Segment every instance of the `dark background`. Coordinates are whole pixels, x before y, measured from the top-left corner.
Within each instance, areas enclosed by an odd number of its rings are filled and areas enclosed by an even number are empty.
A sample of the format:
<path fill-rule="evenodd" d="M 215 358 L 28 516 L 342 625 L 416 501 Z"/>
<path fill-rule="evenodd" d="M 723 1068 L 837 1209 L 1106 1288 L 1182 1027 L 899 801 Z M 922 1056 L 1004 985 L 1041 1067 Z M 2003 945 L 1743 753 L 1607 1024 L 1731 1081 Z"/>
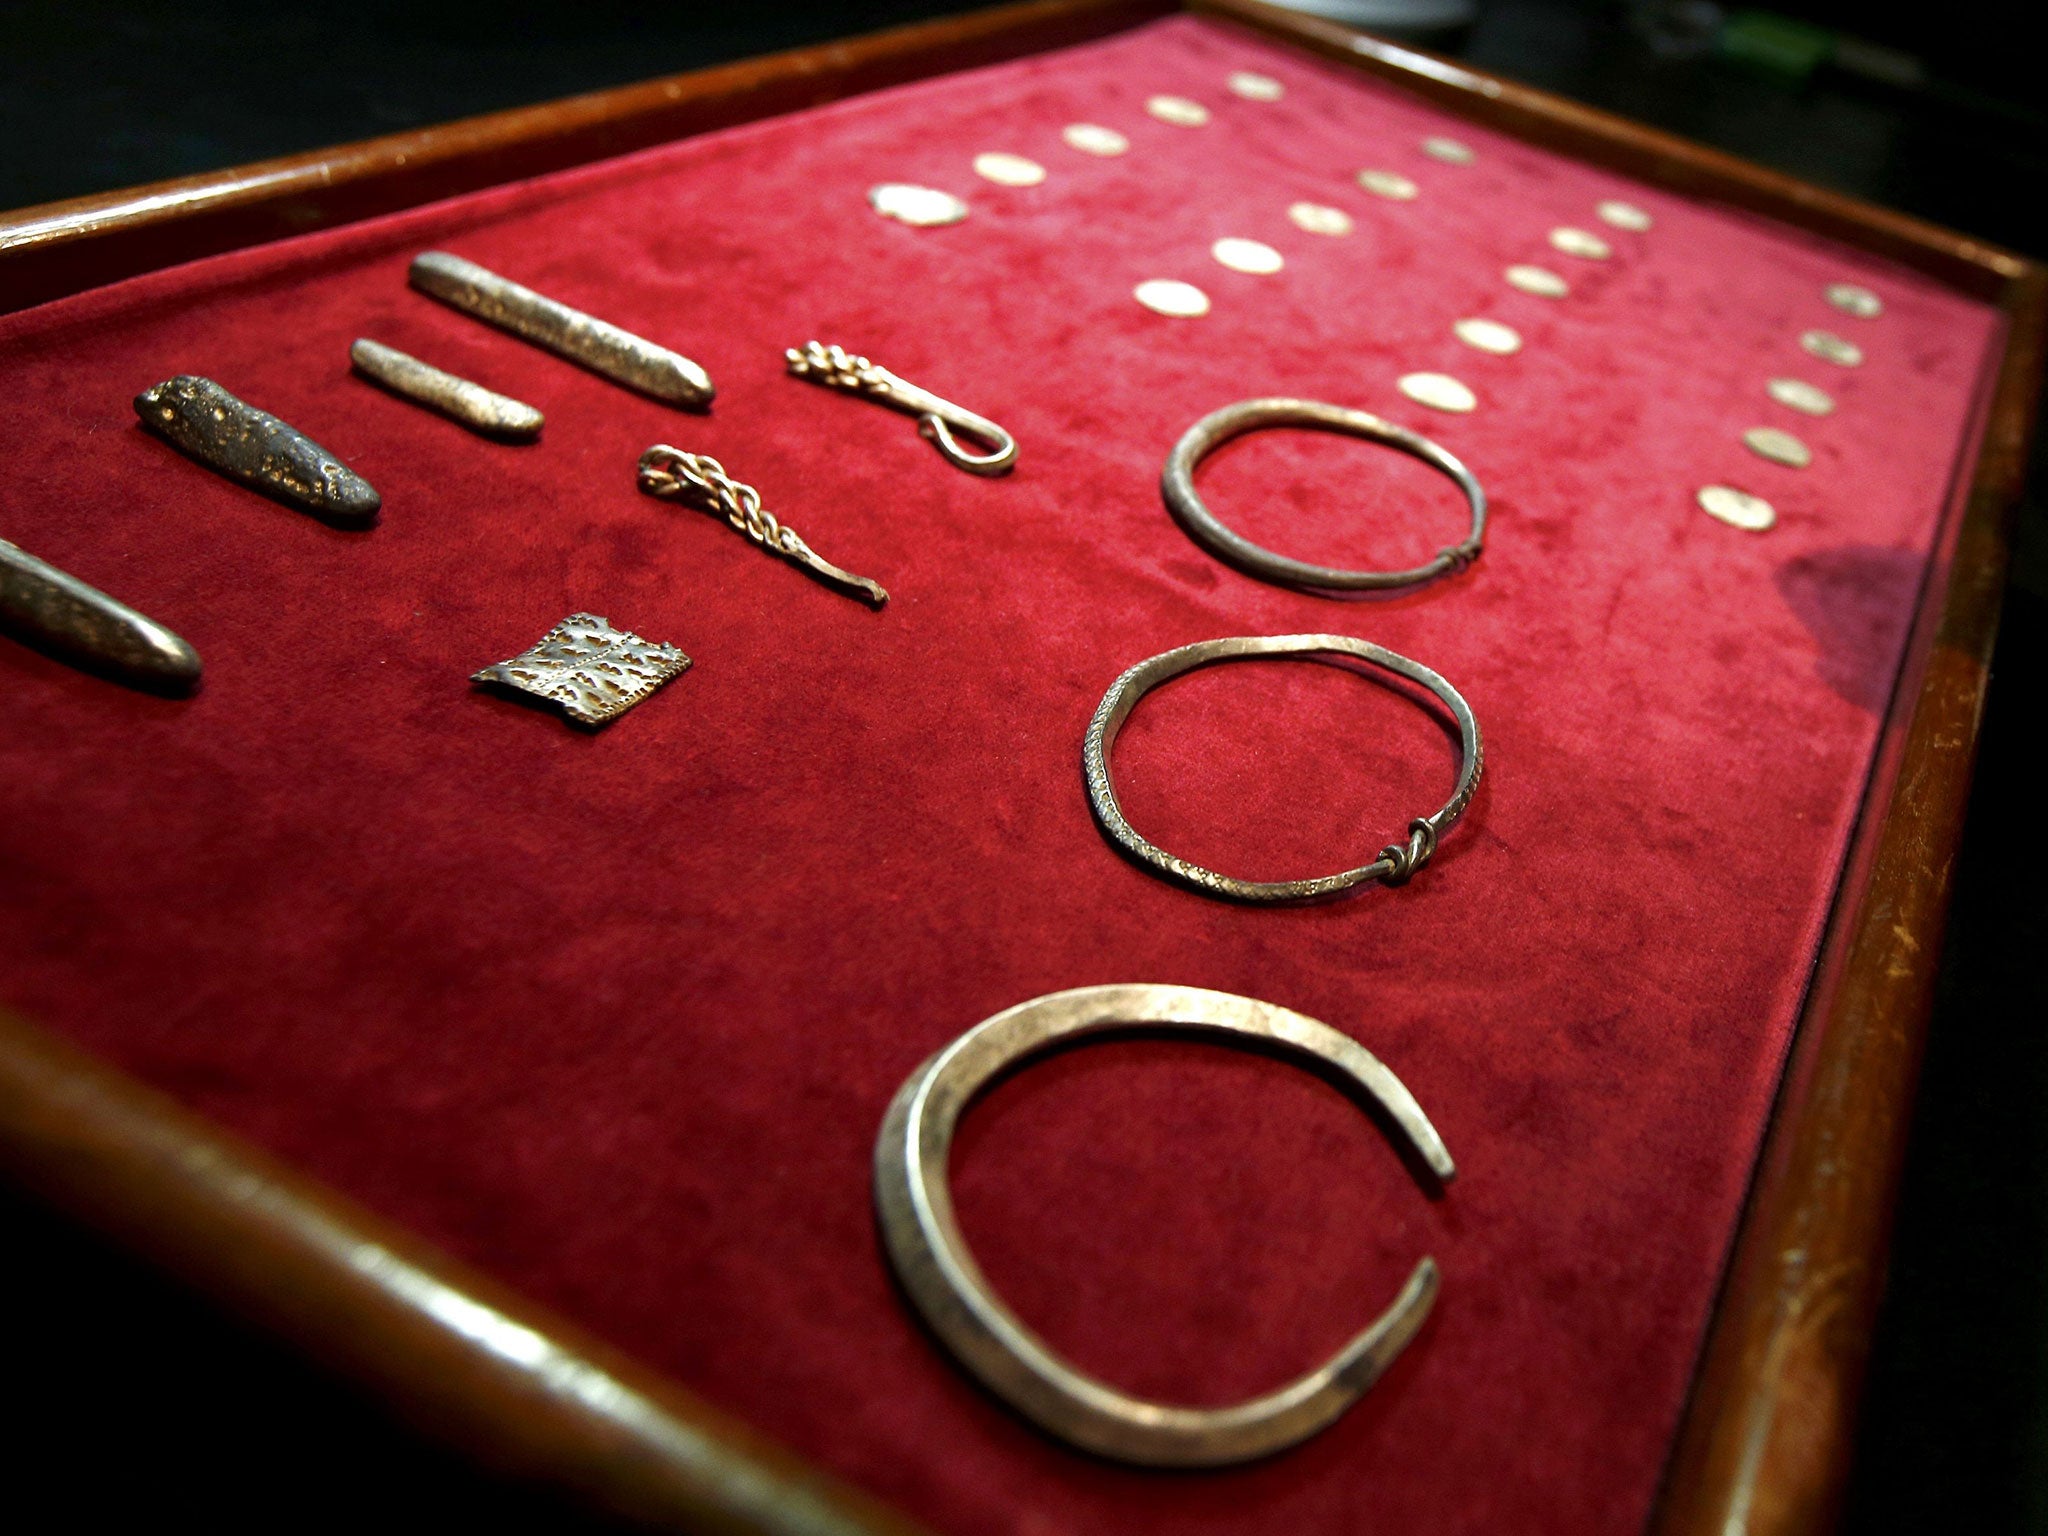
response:
<path fill-rule="evenodd" d="M 2015 526 L 2014 562 L 1845 1527 L 1851 1535 L 2048 1532 L 2048 1017 L 2040 977 L 2048 933 L 2044 846 L 2025 722 L 2039 713 L 2048 616 L 2048 536 L 2038 462 Z M 355 1 L 291 7 L 0 0 L 0 209 L 28 205 L 395 131 L 969 8 L 929 3 L 686 5 Z M 413 1437 L 380 1409 L 0 1184 L 0 1310 L 18 1329 L 5 1358 L 16 1409 L 8 1524 L 86 1529 L 183 1513 L 220 1530 L 448 1524 L 524 1531 L 582 1528 L 589 1522 L 530 1490 L 502 1486 Z M 1803 32 L 1695 0 L 1480 0 L 1476 21 L 1420 40 L 1493 69 L 2028 253 L 2048 258 L 2048 131 L 2038 47 L 2021 45 L 2022 6 L 1899 6 L 1783 0 L 1777 14 L 1822 30 Z M 38 1524 L 30 1503 L 64 1512 Z"/>

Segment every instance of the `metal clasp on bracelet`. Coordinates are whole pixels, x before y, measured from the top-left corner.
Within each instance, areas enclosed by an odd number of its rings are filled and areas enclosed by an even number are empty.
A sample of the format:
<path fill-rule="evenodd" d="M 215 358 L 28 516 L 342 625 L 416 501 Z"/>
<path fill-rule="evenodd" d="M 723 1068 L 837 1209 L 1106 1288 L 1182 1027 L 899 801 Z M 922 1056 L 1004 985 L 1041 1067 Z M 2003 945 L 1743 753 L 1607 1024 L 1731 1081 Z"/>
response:
<path fill-rule="evenodd" d="M 1012 436 L 994 423 L 913 384 L 862 356 L 812 340 L 803 347 L 786 350 L 788 369 L 793 376 L 877 400 L 917 417 L 920 435 L 925 436 L 950 463 L 971 473 L 990 476 L 1006 473 L 1014 466 L 1018 448 Z M 955 432 L 966 434 L 994 450 L 984 454 L 972 453 L 962 446 Z"/>

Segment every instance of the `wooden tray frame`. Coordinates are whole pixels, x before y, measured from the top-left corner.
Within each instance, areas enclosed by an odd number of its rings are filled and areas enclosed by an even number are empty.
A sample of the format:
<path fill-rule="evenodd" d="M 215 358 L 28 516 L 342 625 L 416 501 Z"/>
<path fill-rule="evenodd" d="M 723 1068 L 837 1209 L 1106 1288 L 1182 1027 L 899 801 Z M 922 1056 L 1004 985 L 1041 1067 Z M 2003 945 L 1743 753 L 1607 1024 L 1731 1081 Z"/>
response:
<path fill-rule="evenodd" d="M 2003 310 L 2008 328 L 2003 362 L 1980 403 L 1984 439 L 1973 477 L 1954 488 L 1861 815 L 1651 1528 L 1659 1536 L 1761 1536 L 1831 1527 L 1844 1483 L 1999 614 L 2007 554 L 2006 519 L 2021 486 L 2040 384 L 2048 269 L 1982 243 L 1509 81 L 1251 0 L 1196 0 L 1184 8 L 1256 30 L 1395 84 L 1453 114 L 1678 192 L 1751 210 L 1902 263 Z M 799 1536 L 910 1533 L 913 1525 L 805 1465 L 654 1372 L 38 1026 L 0 1014 L 0 1170 L 386 1397 L 420 1427 L 509 1474 L 553 1483 L 633 1520 L 684 1530 Z M 1181 7 L 1158 0 L 1039 0 L 371 141 L 0 216 L 0 313 L 168 265 L 899 83 L 1099 37 Z"/>

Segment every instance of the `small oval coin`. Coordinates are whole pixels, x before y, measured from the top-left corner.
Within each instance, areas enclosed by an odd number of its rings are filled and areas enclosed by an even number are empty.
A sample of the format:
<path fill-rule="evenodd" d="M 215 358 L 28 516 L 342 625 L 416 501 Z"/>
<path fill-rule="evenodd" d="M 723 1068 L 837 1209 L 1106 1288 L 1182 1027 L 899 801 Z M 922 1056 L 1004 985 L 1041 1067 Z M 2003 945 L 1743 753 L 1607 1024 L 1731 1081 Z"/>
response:
<path fill-rule="evenodd" d="M 1292 204 L 1288 210 L 1289 219 L 1299 228 L 1307 232 L 1328 236 L 1341 236 L 1349 234 L 1355 226 L 1350 215 L 1334 207 L 1304 201 Z"/>
<path fill-rule="evenodd" d="M 1816 386 L 1796 378 L 1780 377 L 1770 380 L 1766 388 L 1772 399 L 1790 408 L 1812 416 L 1826 416 L 1834 410 L 1835 402 L 1832 396 Z"/>
<path fill-rule="evenodd" d="M 1606 260 L 1612 255 L 1612 249 L 1608 242 L 1593 233 L 1573 227 L 1566 226 L 1554 229 L 1549 236 L 1549 244 L 1562 253 L 1589 260 Z"/>
<path fill-rule="evenodd" d="M 1435 159 L 1448 164 L 1464 165 L 1471 164 L 1476 158 L 1475 152 L 1461 141 L 1445 136 L 1431 136 L 1424 140 L 1421 147 L 1424 153 Z"/>
<path fill-rule="evenodd" d="M 1504 323 L 1487 318 L 1469 317 L 1458 320 L 1453 327 L 1454 334 L 1460 341 L 1476 350 L 1498 356 L 1509 356 L 1520 350 L 1523 344 L 1520 334 Z"/>
<path fill-rule="evenodd" d="M 1800 440 L 1788 432 L 1772 427 L 1756 427 L 1745 432 L 1742 439 L 1753 452 L 1766 459 L 1792 468 L 1804 468 L 1810 464 L 1812 456 L 1810 449 Z"/>
<path fill-rule="evenodd" d="M 1284 88 L 1281 82 L 1269 76 L 1255 72 L 1242 70 L 1231 73 L 1226 82 L 1229 89 L 1239 97 L 1249 100 L 1267 102 L 1279 100 L 1284 94 Z"/>
<path fill-rule="evenodd" d="M 1859 318 L 1875 318 L 1882 314 L 1884 306 L 1879 296 L 1868 288 L 1852 283 L 1838 282 L 1829 285 L 1825 291 L 1826 300 L 1835 307 Z"/>
<path fill-rule="evenodd" d="M 1198 102 L 1177 95 L 1154 95 L 1146 103 L 1146 111 L 1156 119 L 1176 126 L 1197 127 L 1206 124 L 1210 117 L 1209 110 Z"/>
<path fill-rule="evenodd" d="M 1749 531 L 1764 531 L 1773 526 L 1776 520 L 1776 511 L 1768 501 L 1730 486 L 1716 484 L 1703 487 L 1697 493 L 1697 504 L 1710 515 L 1737 528 Z"/>
<path fill-rule="evenodd" d="M 1378 169 L 1364 169 L 1357 173 L 1357 181 L 1362 188 L 1379 196 L 1395 200 L 1414 200 L 1418 194 L 1417 185 L 1410 179 L 1397 173 Z"/>
<path fill-rule="evenodd" d="M 1613 227 L 1637 233 L 1648 231 L 1655 221 L 1648 212 L 1633 204 L 1620 200 L 1605 200 L 1598 204 L 1596 211 L 1599 218 Z"/>
<path fill-rule="evenodd" d="M 1153 279 L 1140 283 L 1134 290 L 1134 295 L 1142 305 L 1160 314 L 1177 317 L 1197 317 L 1207 314 L 1210 308 L 1210 300 L 1204 291 L 1189 283 L 1168 279 Z"/>
<path fill-rule="evenodd" d="M 1128 138 L 1114 129 L 1091 123 L 1074 123 L 1062 129 L 1062 139 L 1070 147 L 1081 152 L 1100 157 L 1114 157 L 1126 153 L 1130 146 Z"/>
<path fill-rule="evenodd" d="M 1469 387 L 1454 377 L 1442 373 L 1422 372 L 1402 376 L 1397 386 L 1404 395 L 1422 405 L 1448 413 L 1469 413 L 1477 407 L 1477 397 Z"/>
<path fill-rule="evenodd" d="M 1854 367 L 1863 364 L 1864 354 L 1859 346 L 1831 332 L 1816 329 L 1807 331 L 1799 338 L 1802 348 L 1815 357 L 1845 367 Z"/>
<path fill-rule="evenodd" d="M 932 227 L 956 223 L 968 217 L 969 206 L 956 196 L 937 189 L 905 183 L 883 183 L 870 188 L 867 198 L 877 213 L 916 227 Z"/>
<path fill-rule="evenodd" d="M 984 152 L 976 156 L 973 162 L 974 171 L 986 180 L 1009 187 L 1026 187 L 1038 185 L 1044 181 L 1047 173 L 1042 165 L 1023 156 L 1005 152 Z"/>
<path fill-rule="evenodd" d="M 1213 242 L 1211 255 L 1219 264 L 1238 272 L 1257 275 L 1269 275 L 1282 269 L 1284 261 L 1280 252 L 1259 241 L 1238 237 L 1226 237 Z"/>
<path fill-rule="evenodd" d="M 1548 298 L 1564 298 L 1570 293 L 1570 287 L 1566 279 L 1549 269 L 1533 265 L 1516 265 L 1505 269 L 1505 280 L 1513 287 L 1525 293 Z"/>

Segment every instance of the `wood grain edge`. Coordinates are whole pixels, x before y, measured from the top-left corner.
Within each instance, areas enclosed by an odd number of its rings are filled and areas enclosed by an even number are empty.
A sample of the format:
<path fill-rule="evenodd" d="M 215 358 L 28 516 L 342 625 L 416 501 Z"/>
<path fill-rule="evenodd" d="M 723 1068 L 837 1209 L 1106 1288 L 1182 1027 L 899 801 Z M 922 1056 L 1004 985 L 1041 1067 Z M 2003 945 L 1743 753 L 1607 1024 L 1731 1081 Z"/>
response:
<path fill-rule="evenodd" d="M 916 1536 L 917 1528 L 858 1493 L 837 1485 L 652 1371 L 49 1032 L 0 1011 L 0 1168 L 22 1186 L 166 1268 L 226 1308 L 260 1324 L 394 1403 L 418 1427 L 512 1477 L 558 1487 L 636 1523 L 665 1528 L 756 1536 Z"/>
<path fill-rule="evenodd" d="M 1168 0 L 1029 0 L 1013 4 L 351 144 L 138 187 L 32 207 L 0 217 L 0 314 L 177 263 L 368 217 L 929 76 L 992 63 L 1113 33 L 1177 8 Z"/>

